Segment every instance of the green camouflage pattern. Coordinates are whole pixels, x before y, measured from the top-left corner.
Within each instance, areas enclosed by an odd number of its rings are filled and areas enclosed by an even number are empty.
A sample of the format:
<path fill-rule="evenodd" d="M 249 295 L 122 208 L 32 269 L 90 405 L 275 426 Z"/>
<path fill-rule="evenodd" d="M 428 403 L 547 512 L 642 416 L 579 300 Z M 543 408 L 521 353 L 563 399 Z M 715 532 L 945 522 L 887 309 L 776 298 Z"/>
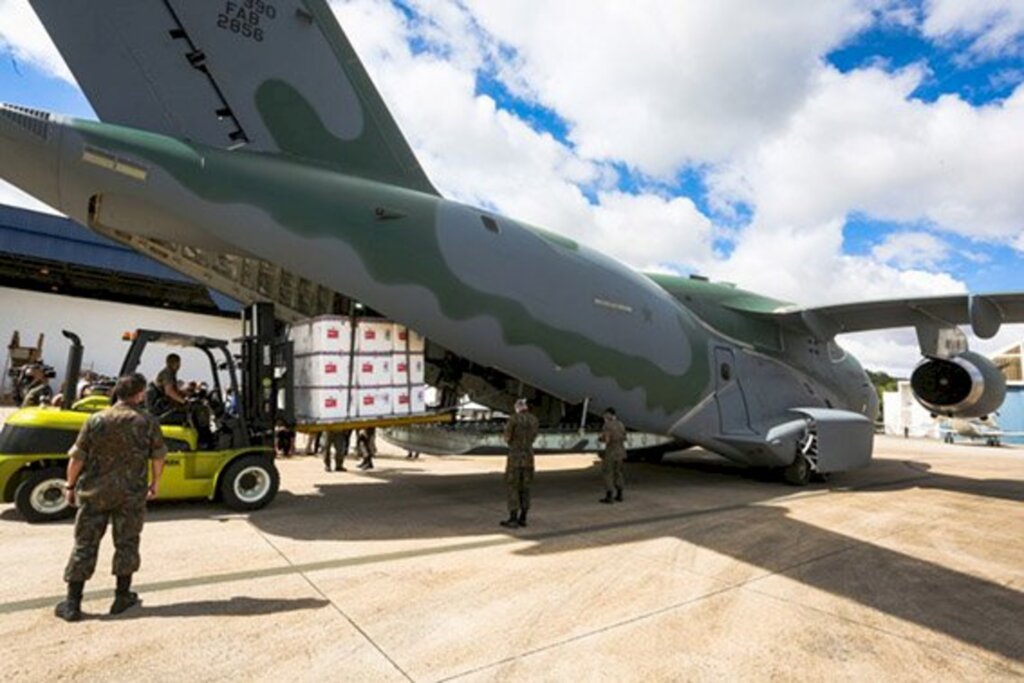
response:
<path fill-rule="evenodd" d="M 535 470 L 533 444 L 539 432 L 539 420 L 528 412 L 517 412 L 509 418 L 504 429 L 504 438 L 509 447 L 504 478 L 506 487 L 508 509 L 510 513 L 530 510 L 530 490 Z"/>
<path fill-rule="evenodd" d="M 106 532 L 108 522 L 112 523 L 115 551 L 112 563 L 112 574 L 116 576 L 128 576 L 139 570 L 141 565 L 140 544 L 146 508 L 145 497 L 129 499 L 110 507 L 93 500 L 83 500 L 76 515 L 74 533 L 74 545 L 64 573 L 65 582 L 86 581 L 92 577 L 96 567 L 100 543 Z"/>
<path fill-rule="evenodd" d="M 625 425 L 615 417 L 606 418 L 599 439 L 605 446 L 602 455 L 602 459 L 606 461 L 624 461 L 626 457 L 625 441 L 627 437 Z"/>
<path fill-rule="evenodd" d="M 162 459 L 167 455 L 167 450 L 158 421 L 151 416 L 122 402 L 90 416 L 83 426 L 75 443 L 69 451 L 69 457 L 83 462 L 83 469 L 76 486 L 76 495 L 83 503 L 90 502 L 99 509 L 111 510 L 122 504 L 135 503 L 146 498 L 149 465 L 151 460 Z"/>

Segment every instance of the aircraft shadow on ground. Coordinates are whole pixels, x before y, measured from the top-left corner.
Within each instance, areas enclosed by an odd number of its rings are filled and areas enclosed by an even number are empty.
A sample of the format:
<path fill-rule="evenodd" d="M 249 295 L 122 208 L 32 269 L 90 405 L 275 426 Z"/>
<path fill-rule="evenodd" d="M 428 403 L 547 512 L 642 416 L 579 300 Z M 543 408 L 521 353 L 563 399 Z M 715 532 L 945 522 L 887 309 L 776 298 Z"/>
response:
<path fill-rule="evenodd" d="M 261 616 L 302 610 L 319 609 L 330 605 L 329 600 L 308 598 L 292 599 L 265 599 L 237 596 L 227 600 L 192 601 L 149 607 L 145 603 L 118 616 L 98 615 L 98 620 L 114 620 L 118 621 L 135 619 L 156 618 L 204 617 L 244 617 Z"/>
<path fill-rule="evenodd" d="M 1012 588 L 791 518 L 784 507 L 764 503 L 800 491 L 782 484 L 757 480 L 759 475 L 704 458 L 696 461 L 675 460 L 663 465 L 632 465 L 626 470 L 630 483 L 625 504 L 608 507 L 595 504 L 602 487 L 596 468 L 538 473 L 533 510 L 538 522 L 516 534 L 533 544 L 517 553 L 525 557 L 574 551 L 603 544 L 625 544 L 657 538 L 674 538 L 751 565 L 750 579 L 778 575 L 1012 659 L 1024 660 L 1023 593 Z M 496 523 L 503 511 L 504 492 L 500 473 L 439 476 L 419 476 L 380 469 L 366 475 L 394 484 L 397 490 L 384 494 L 379 486 L 330 484 L 321 487 L 320 495 L 298 496 L 283 494 L 272 509 L 252 515 L 251 522 L 266 533 L 307 540 L 368 540 L 472 537 L 499 532 Z M 1019 481 L 981 480 L 929 473 L 926 465 L 881 459 L 869 469 L 804 489 L 827 496 L 831 489 L 898 492 L 915 488 L 937 489 L 1018 502 L 1024 501 L 1024 483 Z M 700 566 L 686 566 L 684 560 L 679 569 L 700 572 Z M 563 513 L 574 519 L 555 527 Z M 708 497 L 708 491 L 718 489 L 722 495 Z M 679 504 L 690 496 L 696 504 Z M 382 505 L 383 494 L 394 504 Z M 411 486 L 416 495 L 402 494 Z"/>

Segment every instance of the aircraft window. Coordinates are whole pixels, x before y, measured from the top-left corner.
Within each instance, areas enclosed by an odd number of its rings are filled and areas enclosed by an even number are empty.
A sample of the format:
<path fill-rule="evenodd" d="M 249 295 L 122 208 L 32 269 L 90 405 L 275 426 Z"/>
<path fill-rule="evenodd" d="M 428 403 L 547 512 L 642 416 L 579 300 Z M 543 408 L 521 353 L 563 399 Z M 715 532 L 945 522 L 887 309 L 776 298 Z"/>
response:
<path fill-rule="evenodd" d="M 731 365 L 727 363 L 723 363 L 720 368 L 721 378 L 725 381 L 730 381 L 732 378 L 732 370 Z"/>
<path fill-rule="evenodd" d="M 481 218 L 483 224 L 486 229 L 496 234 L 500 234 L 500 229 L 496 221 L 490 216 L 482 215 Z"/>

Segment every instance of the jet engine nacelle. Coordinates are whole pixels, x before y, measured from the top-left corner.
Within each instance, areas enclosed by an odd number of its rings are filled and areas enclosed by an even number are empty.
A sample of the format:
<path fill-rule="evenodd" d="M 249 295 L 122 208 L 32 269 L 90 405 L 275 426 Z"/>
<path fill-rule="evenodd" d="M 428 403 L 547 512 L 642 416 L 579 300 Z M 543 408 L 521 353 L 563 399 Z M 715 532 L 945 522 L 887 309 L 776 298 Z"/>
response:
<path fill-rule="evenodd" d="M 911 386 L 918 402 L 935 415 L 963 418 L 981 418 L 993 413 L 1003 404 L 1006 393 L 1006 379 L 997 366 L 990 360 L 976 353 L 968 351 L 947 359 L 933 357 L 924 359 L 914 370 L 911 377 Z"/>

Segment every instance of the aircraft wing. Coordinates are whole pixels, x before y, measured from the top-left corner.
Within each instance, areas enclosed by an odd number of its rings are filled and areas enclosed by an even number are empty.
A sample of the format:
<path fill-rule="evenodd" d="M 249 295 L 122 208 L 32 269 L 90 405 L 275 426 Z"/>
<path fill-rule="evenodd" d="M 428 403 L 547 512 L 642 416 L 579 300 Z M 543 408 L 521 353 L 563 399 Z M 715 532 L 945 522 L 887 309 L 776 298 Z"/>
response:
<path fill-rule="evenodd" d="M 29 0 L 102 121 L 226 148 L 241 146 L 254 151 L 283 152 L 330 165 L 344 172 L 437 195 L 325 0 Z"/>
<path fill-rule="evenodd" d="M 978 337 L 987 338 L 994 336 L 1002 323 L 1024 323 L 1024 293 L 1004 293 L 1006 294 L 959 295 L 866 302 L 811 308 L 786 307 L 769 313 L 762 311 L 744 311 L 757 316 L 770 316 L 784 325 L 809 329 L 820 341 L 829 340 L 838 334 L 903 327 L 930 328 L 947 328 L 969 323 Z"/>

